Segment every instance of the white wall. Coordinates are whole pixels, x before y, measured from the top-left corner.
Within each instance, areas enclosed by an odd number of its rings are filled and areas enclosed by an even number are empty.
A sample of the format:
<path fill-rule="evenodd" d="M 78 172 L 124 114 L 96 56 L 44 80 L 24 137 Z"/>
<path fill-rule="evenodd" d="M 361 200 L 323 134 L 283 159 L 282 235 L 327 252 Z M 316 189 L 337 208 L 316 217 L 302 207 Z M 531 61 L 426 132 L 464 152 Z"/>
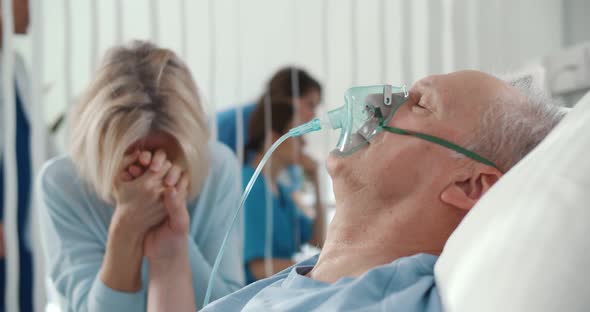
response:
<path fill-rule="evenodd" d="M 563 8 L 564 30 L 563 28 L 564 44 L 567 46 L 578 44 L 578 43 L 590 41 L 590 20 L 588 17 L 590 12 L 590 1 L 584 0 L 563 0 Z"/>
<path fill-rule="evenodd" d="M 352 84 L 390 83 L 411 85 L 415 80 L 427 74 L 465 68 L 501 71 L 520 65 L 532 58 L 552 53 L 562 48 L 562 27 L 561 0 L 484 1 L 462 0 L 385 0 L 354 0 L 348 1 L 290 0 L 187 0 L 185 12 L 180 11 L 181 0 L 161 0 L 157 2 L 160 29 L 158 33 L 159 43 L 181 53 L 181 13 L 186 16 L 187 52 L 184 56 L 208 102 L 210 112 L 255 98 L 261 91 L 266 80 L 276 68 L 286 64 L 303 65 L 326 84 L 326 106 L 338 106 L 344 90 Z M 72 13 L 71 28 L 72 47 L 71 56 L 72 95 L 78 95 L 91 78 L 91 48 L 93 39 L 91 35 L 91 1 L 97 1 L 99 21 L 98 55 L 102 56 L 106 49 L 116 43 L 116 27 L 115 0 L 70 0 Z M 64 42 L 64 0 L 44 1 L 45 23 L 45 102 L 48 122 L 52 120 L 66 108 Z M 123 40 L 151 39 L 150 0 L 124 0 Z M 209 2 L 215 5 L 216 51 L 214 67 L 210 62 Z M 210 89 L 211 68 L 215 68 L 215 90 Z M 352 33 L 353 15 L 351 7 L 355 7 L 356 31 Z M 323 25 L 327 25 L 328 42 L 323 41 Z M 385 28 L 380 27 L 381 12 L 385 13 Z M 27 40 L 22 40 L 21 47 L 29 54 Z M 382 30 L 387 40 L 383 50 L 381 43 Z M 242 68 L 240 77 L 236 75 L 239 60 Z M 323 59 L 324 48 L 327 48 L 328 64 Z M 381 67 L 383 62 L 382 53 L 386 55 L 384 74 Z M 353 55 L 358 66 L 353 68 Z M 356 50 L 351 49 L 356 40 Z M 324 4 L 328 8 L 324 16 Z"/>
<path fill-rule="evenodd" d="M 51 122 L 67 109 L 67 71 L 71 72 L 71 96 L 78 96 L 90 79 L 94 56 L 101 57 L 108 48 L 117 43 L 117 2 L 122 8 L 122 38 L 124 42 L 134 39 L 157 39 L 158 43 L 179 53 L 189 65 L 206 101 L 208 113 L 252 100 L 259 95 L 270 75 L 279 67 L 289 64 L 301 65 L 322 81 L 325 88 L 324 104 L 320 111 L 340 105 L 343 93 L 349 86 L 387 83 L 410 86 L 416 80 L 426 75 L 468 68 L 499 72 L 515 69 L 561 49 L 563 45 L 563 17 L 562 0 L 495 0 L 491 1 L 455 0 L 226 0 L 48 0 L 44 2 L 45 65 L 44 78 L 46 92 L 44 99 L 47 122 Z M 324 159 L 337 139 L 336 133 L 315 133 L 308 136 L 308 149 L 317 159 Z M 64 4 L 69 2 L 71 9 L 71 49 L 67 55 Z M 30 56 L 30 41 L 24 37 L 18 44 L 25 56 Z M 98 37 L 93 35 L 92 23 L 94 17 L 98 17 Z M 329 179 L 325 178 L 327 196 L 331 195 Z M 63 129 L 58 138 L 59 148 L 63 147 Z M 210 37 L 210 24 L 214 22 L 214 38 Z M 182 40 L 183 34 L 187 37 L 185 52 Z M 158 17 L 157 23 L 152 23 L 153 15 Z M 215 55 L 211 59 L 211 42 Z M 91 53 L 93 46 L 99 47 L 95 53 Z M 214 3 L 214 11 L 210 10 L 209 3 Z M 155 34 L 154 25 L 160 27 Z"/>

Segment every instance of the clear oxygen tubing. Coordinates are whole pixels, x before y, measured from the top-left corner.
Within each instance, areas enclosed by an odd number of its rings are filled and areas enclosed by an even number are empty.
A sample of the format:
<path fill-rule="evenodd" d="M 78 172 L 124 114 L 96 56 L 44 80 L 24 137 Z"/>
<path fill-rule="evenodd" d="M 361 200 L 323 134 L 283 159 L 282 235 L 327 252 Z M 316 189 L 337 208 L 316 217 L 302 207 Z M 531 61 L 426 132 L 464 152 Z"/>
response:
<path fill-rule="evenodd" d="M 216 112 L 216 107 L 215 103 L 216 97 L 216 61 L 217 63 L 216 54 L 216 22 L 215 24 L 216 19 L 215 0 L 208 0 L 209 26 L 209 86 L 210 90 L 209 95 L 209 112 L 210 116 L 211 140 L 217 140 L 218 134 Z"/>
<path fill-rule="evenodd" d="M 72 19 L 71 0 L 64 0 L 64 8 L 63 6 L 64 14 L 64 91 L 65 95 L 66 111 L 69 111 L 73 101 L 72 80 Z"/>
<path fill-rule="evenodd" d="M 246 187 L 243 194 L 239 205 L 232 216 L 228 228 L 224 237 L 217 256 L 211 271 L 208 283 L 203 306 L 204 307 L 209 303 L 212 290 L 213 283 L 221 261 L 228 240 L 235 223 L 256 180 L 264 166 L 276 148 L 287 139 L 291 137 L 296 137 L 311 132 L 321 130 L 323 125 L 329 124 L 328 121 L 317 118 L 309 122 L 301 125 L 290 130 L 276 141 L 267 151 L 253 174 Z"/>
<path fill-rule="evenodd" d="M 30 149 L 32 152 L 32 163 L 33 177 L 37 177 L 42 166 L 46 159 L 48 154 L 47 129 L 44 118 L 45 112 L 43 97 L 44 55 L 44 33 L 43 4 L 44 0 L 33 0 L 30 4 L 29 9 L 31 20 L 30 30 L 32 41 L 32 67 L 35 71 L 31 76 L 31 106 L 35 108 L 30 110 L 31 116 L 31 132 Z M 32 187 L 31 192 L 30 228 L 33 239 L 33 250 L 34 294 L 34 305 L 35 311 L 44 311 L 46 299 L 45 286 L 45 279 L 44 256 L 40 239 L 39 221 L 40 215 L 40 202 L 38 193 Z"/>
<path fill-rule="evenodd" d="M 18 194 L 16 148 L 16 112 L 14 62 L 14 48 L 13 44 L 14 22 L 12 0 L 2 0 L 3 17 L 2 22 L 3 42 L 2 61 L 3 65 L 2 82 L 4 105 L 3 117 L 4 137 L 3 167 L 4 171 L 4 221 L 6 260 L 5 293 L 3 294 L 7 311 L 19 311 L 19 262 L 17 208 L 17 194 Z"/>

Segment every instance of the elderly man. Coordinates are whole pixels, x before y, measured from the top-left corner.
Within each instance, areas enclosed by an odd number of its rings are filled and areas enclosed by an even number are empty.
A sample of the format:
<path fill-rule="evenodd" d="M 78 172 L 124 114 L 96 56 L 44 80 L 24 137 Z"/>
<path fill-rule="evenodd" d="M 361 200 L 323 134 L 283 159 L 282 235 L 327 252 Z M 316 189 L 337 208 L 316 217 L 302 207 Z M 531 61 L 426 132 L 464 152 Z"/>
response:
<path fill-rule="evenodd" d="M 563 117 L 563 113 L 538 94 L 522 92 L 527 83 L 510 84 L 487 74 L 475 71 L 464 71 L 443 75 L 430 76 L 418 82 L 411 89 L 408 101 L 400 107 L 388 126 L 427 134 L 455 143 L 492 161 L 494 166 L 458 154 L 445 146 L 411 136 L 381 132 L 364 148 L 347 157 L 330 156 L 326 163 L 333 181 L 337 212 L 329 227 L 326 242 L 320 254 L 274 276 L 246 287 L 203 308 L 204 311 L 337 311 L 341 310 L 440 311 L 441 307 L 433 274 L 433 267 L 449 236 L 479 199 L 514 165 L 539 143 Z M 186 209 L 173 202 L 168 202 L 170 227 L 155 240 L 146 242 L 146 255 L 150 263 L 149 309 L 153 311 L 192 311 L 196 309 L 191 289 L 191 279 L 183 237 L 187 227 Z"/>

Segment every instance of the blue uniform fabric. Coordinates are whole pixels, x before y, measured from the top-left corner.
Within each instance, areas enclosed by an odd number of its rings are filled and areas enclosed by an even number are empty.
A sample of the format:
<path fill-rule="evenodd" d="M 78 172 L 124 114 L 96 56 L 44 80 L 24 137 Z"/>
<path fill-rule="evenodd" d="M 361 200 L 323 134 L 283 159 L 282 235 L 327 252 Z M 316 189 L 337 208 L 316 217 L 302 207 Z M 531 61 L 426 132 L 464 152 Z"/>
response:
<path fill-rule="evenodd" d="M 217 114 L 218 136 L 218 140 L 229 147 L 234 153 L 237 153 L 236 149 L 237 139 L 236 129 L 237 129 L 236 119 L 238 112 L 237 108 L 232 108 Z M 303 182 L 303 177 L 300 169 L 296 166 L 291 166 L 287 168 L 286 179 L 281 180 L 281 184 L 290 192 L 292 192 L 300 190 Z M 242 128 L 244 141 L 244 145 L 247 144 L 249 123 L 252 113 L 256 107 L 256 103 L 249 103 L 242 106 L 243 126 Z M 245 153 L 246 163 L 250 161 L 249 160 L 254 151 L 246 151 Z"/>
<path fill-rule="evenodd" d="M 273 227 L 272 252 L 273 258 L 291 259 L 294 254 L 299 251 L 299 246 L 311 238 L 313 227 L 313 221 L 303 214 L 296 206 L 289 191 L 283 186 L 279 184 L 277 194 L 272 194 L 273 214 L 272 212 Z M 266 242 L 266 221 L 267 217 L 266 180 L 261 174 L 254 184 L 245 204 L 244 210 L 245 218 L 244 227 L 245 231 L 244 240 L 244 266 L 247 284 L 256 281 L 249 269 L 248 264 L 252 259 L 264 258 Z M 249 166 L 244 166 L 242 173 L 244 189 L 254 173 L 255 169 Z"/>
<path fill-rule="evenodd" d="M 230 295 L 214 302 L 204 308 L 202 312 L 225 311 L 283 311 L 287 312 L 306 311 L 388 311 L 421 312 L 440 312 L 442 308 L 433 272 L 437 257 L 429 254 L 418 254 L 413 256 L 398 259 L 388 264 L 376 267 L 357 278 L 351 278 L 345 277 L 332 284 L 317 281 L 305 276 L 317 262 L 318 255 L 271 277 L 249 285 Z"/>
<path fill-rule="evenodd" d="M 226 145 L 236 154 L 237 135 L 236 131 L 237 127 L 236 120 L 238 112 L 236 108 L 232 108 L 217 114 L 218 140 Z M 242 127 L 244 142 L 246 145 L 248 137 L 248 126 L 251 115 L 255 108 L 255 103 L 248 103 L 242 107 L 243 127 Z"/>
<path fill-rule="evenodd" d="M 21 312 L 26 312 L 33 311 L 33 300 L 32 296 L 33 282 L 33 272 L 32 253 L 28 247 L 27 236 L 29 212 L 31 192 L 31 153 L 30 149 L 31 131 L 29 122 L 24 109 L 24 105 L 21 99 L 18 88 L 15 87 L 16 115 L 16 151 L 18 188 L 17 203 L 18 241 L 19 256 L 20 260 L 19 265 L 19 307 Z M 0 311 L 5 311 L 5 303 L 4 299 L 5 287 L 5 259 L 0 259 L 0 292 L 2 298 L 0 298 Z M 3 223 L 4 185 L 4 180 L 3 163 L 0 163 L 0 223 Z"/>
<path fill-rule="evenodd" d="M 148 273 L 147 264 L 144 258 L 142 269 L 142 290 L 133 293 L 116 291 L 103 283 L 99 276 L 108 237 L 108 229 L 114 210 L 113 206 L 101 200 L 79 176 L 70 158 L 62 157 L 50 161 L 42 168 L 37 184 L 42 203 L 40 220 L 43 246 L 46 253 L 46 269 L 52 290 L 57 294 L 58 298 L 49 298 L 61 306 L 63 311 L 144 312 L 146 308 Z M 199 196 L 187 204 L 190 218 L 189 238 L 187 242 L 196 300 L 203 300 L 212 266 L 219 250 L 227 225 L 240 201 L 240 185 L 236 178 L 239 168 L 235 157 L 228 148 L 217 142 L 210 142 L 209 147 L 209 172 Z M 240 215 L 233 230 L 213 286 L 212 297 L 219 298 L 239 289 L 244 284 L 242 260 L 243 244 L 242 238 L 244 217 Z"/>

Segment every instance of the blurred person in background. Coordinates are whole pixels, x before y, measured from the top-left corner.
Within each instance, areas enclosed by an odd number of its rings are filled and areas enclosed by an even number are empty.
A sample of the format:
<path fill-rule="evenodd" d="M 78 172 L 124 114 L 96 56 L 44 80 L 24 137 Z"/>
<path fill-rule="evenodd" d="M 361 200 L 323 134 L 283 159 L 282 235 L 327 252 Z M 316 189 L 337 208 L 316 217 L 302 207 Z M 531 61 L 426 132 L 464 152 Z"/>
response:
<path fill-rule="evenodd" d="M 243 121 L 242 131 L 245 144 L 249 137 L 249 126 L 252 114 L 256 108 L 256 104 L 268 100 L 272 102 L 274 98 L 288 99 L 292 102 L 296 116 L 294 120 L 294 126 L 307 122 L 316 117 L 316 110 L 322 99 L 322 85 L 306 71 L 297 67 L 284 67 L 276 72 L 267 83 L 265 92 L 261 94 L 256 102 L 243 105 L 241 110 Z M 314 189 L 316 202 L 320 201 L 319 186 L 316 179 L 317 163 L 314 159 L 302 152 L 294 164 L 288 167 L 282 172 L 278 180 L 293 196 L 298 205 L 306 210 L 310 216 L 315 214 L 302 199 L 303 175 L 307 176 Z M 218 139 L 236 152 L 237 135 L 236 131 L 237 127 L 236 118 L 238 111 L 235 107 L 217 114 Z M 244 155 L 246 164 L 250 161 L 252 156 L 255 151 L 246 147 Z M 294 90 L 294 81 L 298 86 L 298 90 Z M 302 144 L 306 143 L 301 139 Z"/>
<path fill-rule="evenodd" d="M 272 207 L 272 274 L 279 272 L 295 264 L 292 257 L 300 250 L 300 246 L 306 243 L 319 247 L 323 246 L 325 227 L 324 212 L 322 206 L 316 204 L 315 220 L 304 214 L 295 202 L 289 189 L 279 182 L 279 175 L 290 166 L 295 164 L 295 156 L 301 152 L 302 144 L 297 144 L 296 140 L 302 139 L 298 137 L 288 139 L 275 150 L 270 159 L 271 167 L 269 176 L 260 176 L 255 182 L 244 207 L 245 220 L 244 265 L 247 284 L 268 276 L 265 265 L 266 228 L 267 216 L 267 189 L 271 189 Z M 266 144 L 271 145 L 294 126 L 294 109 L 291 98 L 271 98 L 272 115 L 270 132 L 265 129 L 265 117 L 269 113 L 263 98 L 256 106 L 250 116 L 247 142 L 245 149 L 252 152 L 250 159 L 245 163 L 242 171 L 243 189 L 247 185 L 261 161 L 266 151 Z M 317 173 L 313 172 L 309 177 L 317 186 Z"/>

